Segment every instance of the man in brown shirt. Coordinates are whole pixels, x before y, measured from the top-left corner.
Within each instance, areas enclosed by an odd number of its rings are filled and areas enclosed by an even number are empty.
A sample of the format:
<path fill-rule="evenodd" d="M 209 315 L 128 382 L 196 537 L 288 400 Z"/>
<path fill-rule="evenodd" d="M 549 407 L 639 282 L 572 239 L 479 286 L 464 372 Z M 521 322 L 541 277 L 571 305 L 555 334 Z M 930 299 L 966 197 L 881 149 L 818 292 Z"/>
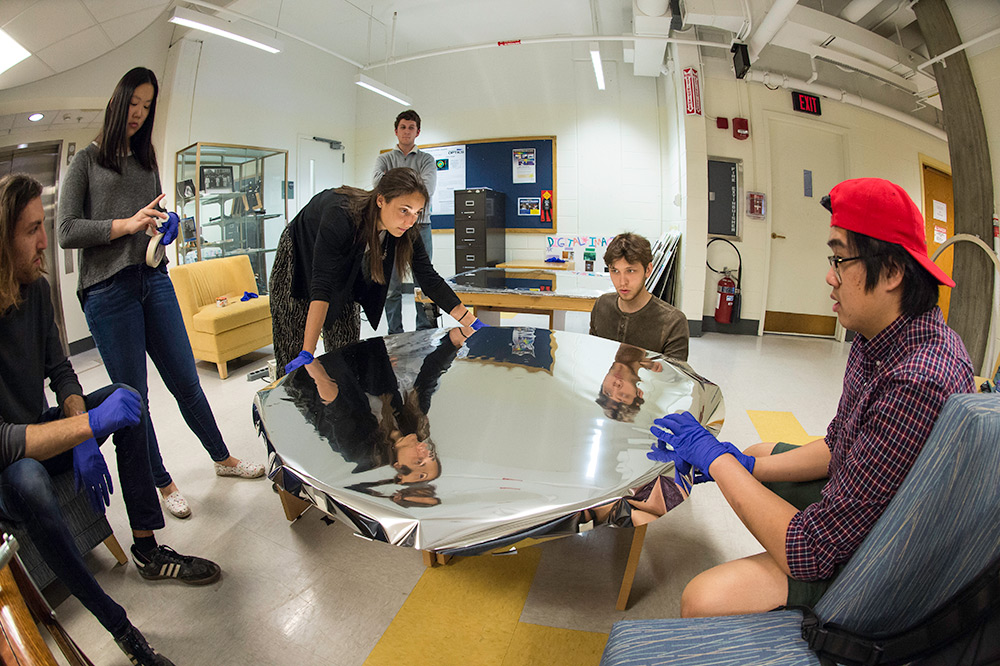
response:
<path fill-rule="evenodd" d="M 591 314 L 590 334 L 661 353 L 666 357 L 687 361 L 689 331 L 686 318 L 680 310 L 652 295 L 645 287 L 645 281 L 652 272 L 652 253 L 650 243 L 645 238 L 633 233 L 618 234 L 610 243 L 604 255 L 616 292 L 603 295 L 597 300 Z"/>

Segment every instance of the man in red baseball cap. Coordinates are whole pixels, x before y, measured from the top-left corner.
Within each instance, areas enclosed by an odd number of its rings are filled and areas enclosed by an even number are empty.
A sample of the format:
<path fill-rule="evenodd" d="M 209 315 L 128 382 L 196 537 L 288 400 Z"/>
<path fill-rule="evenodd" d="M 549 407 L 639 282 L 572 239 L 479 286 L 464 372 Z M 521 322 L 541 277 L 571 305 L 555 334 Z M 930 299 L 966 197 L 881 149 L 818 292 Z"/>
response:
<path fill-rule="evenodd" d="M 767 443 L 752 445 L 744 453 L 731 443 L 718 441 L 687 412 L 658 419 L 652 431 L 657 437 L 649 458 L 674 462 L 681 475 L 696 467 L 695 482 L 715 480 L 744 524 L 764 547 L 766 552 L 719 565 L 696 576 L 684 590 L 680 609 L 684 617 L 762 612 L 784 605 L 814 605 L 877 521 L 916 459 L 946 399 L 953 393 L 974 391 L 972 364 L 958 335 L 945 324 L 937 304 L 939 283 L 954 287 L 954 282 L 927 258 L 923 215 L 902 188 L 884 179 L 864 178 L 840 182 L 821 203 L 832 213 L 828 245 L 832 253 L 826 281 L 832 289 L 833 310 L 844 327 L 857 332 L 849 354 L 840 404 L 824 438 L 802 446 Z"/>

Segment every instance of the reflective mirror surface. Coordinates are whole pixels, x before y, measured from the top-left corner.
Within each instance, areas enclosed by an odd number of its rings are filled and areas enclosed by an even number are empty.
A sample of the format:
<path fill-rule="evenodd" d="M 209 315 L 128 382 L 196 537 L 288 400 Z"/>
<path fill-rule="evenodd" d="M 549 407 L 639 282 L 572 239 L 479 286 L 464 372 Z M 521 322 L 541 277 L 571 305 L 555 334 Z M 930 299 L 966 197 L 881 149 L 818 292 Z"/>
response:
<path fill-rule="evenodd" d="M 716 433 L 725 415 L 719 387 L 694 373 L 689 366 L 631 346 L 581 334 L 528 327 L 486 327 L 464 340 L 460 329 L 422 331 L 366 340 L 320 357 L 256 394 L 253 414 L 269 448 L 269 476 L 285 490 L 350 523 L 363 536 L 405 546 L 446 553 L 469 554 L 509 549 L 601 525 L 630 526 L 647 523 L 682 502 L 686 494 L 673 482 L 673 467 L 648 460 L 652 421 L 666 413 L 689 410 Z"/>

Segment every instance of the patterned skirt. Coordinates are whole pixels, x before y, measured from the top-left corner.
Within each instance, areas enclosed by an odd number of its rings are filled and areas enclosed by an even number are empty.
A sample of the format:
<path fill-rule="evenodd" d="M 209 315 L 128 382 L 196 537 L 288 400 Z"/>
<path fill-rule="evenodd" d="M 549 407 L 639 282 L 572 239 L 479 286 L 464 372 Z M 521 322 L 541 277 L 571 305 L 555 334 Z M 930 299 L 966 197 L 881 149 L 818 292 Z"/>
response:
<path fill-rule="evenodd" d="M 290 232 L 287 226 L 279 241 L 269 284 L 269 294 L 273 333 L 273 345 L 279 378 L 284 375 L 284 366 L 295 358 L 303 348 L 304 332 L 309 305 L 308 301 L 293 297 L 291 293 L 294 261 L 294 250 Z M 360 340 L 360 305 L 353 300 L 345 305 L 340 315 L 330 325 L 324 324 L 322 331 L 325 351 L 329 352 Z"/>

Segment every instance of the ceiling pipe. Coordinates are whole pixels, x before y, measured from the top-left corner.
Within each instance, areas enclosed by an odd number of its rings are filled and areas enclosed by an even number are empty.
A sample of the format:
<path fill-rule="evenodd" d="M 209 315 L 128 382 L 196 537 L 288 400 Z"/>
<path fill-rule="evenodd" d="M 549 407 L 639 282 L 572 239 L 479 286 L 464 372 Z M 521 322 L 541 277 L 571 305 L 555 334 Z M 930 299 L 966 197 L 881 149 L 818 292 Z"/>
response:
<path fill-rule="evenodd" d="M 777 86 L 787 89 L 792 89 L 823 96 L 833 100 L 848 104 L 874 112 L 892 119 L 924 132 L 943 141 L 948 141 L 947 133 L 943 130 L 913 117 L 906 113 L 879 103 L 867 100 L 858 95 L 852 94 L 840 89 L 775 73 L 751 69 L 745 79 L 771 86 Z"/>
<path fill-rule="evenodd" d="M 517 39 L 429 51 L 395 59 L 369 64 L 362 69 L 371 69 L 389 64 L 399 64 L 434 57 L 484 49 L 532 44 L 587 42 L 629 42 L 650 41 L 717 48 L 729 51 L 731 44 L 700 40 L 679 39 L 664 37 L 645 37 L 633 35 L 607 36 L 589 35 L 591 36 L 557 36 L 523 39 Z"/>
<path fill-rule="evenodd" d="M 917 69 L 922 72 L 928 67 L 932 66 L 934 63 L 945 60 L 947 58 L 980 42 L 1000 34 L 1000 28 L 999 28 L 959 45 L 934 58 L 927 61 L 917 66 Z"/>
<path fill-rule="evenodd" d="M 785 23 L 797 3 L 797 0 L 776 0 L 751 37 L 748 44 L 750 53 L 751 61 L 756 60 L 761 52 L 771 41 Z"/>

